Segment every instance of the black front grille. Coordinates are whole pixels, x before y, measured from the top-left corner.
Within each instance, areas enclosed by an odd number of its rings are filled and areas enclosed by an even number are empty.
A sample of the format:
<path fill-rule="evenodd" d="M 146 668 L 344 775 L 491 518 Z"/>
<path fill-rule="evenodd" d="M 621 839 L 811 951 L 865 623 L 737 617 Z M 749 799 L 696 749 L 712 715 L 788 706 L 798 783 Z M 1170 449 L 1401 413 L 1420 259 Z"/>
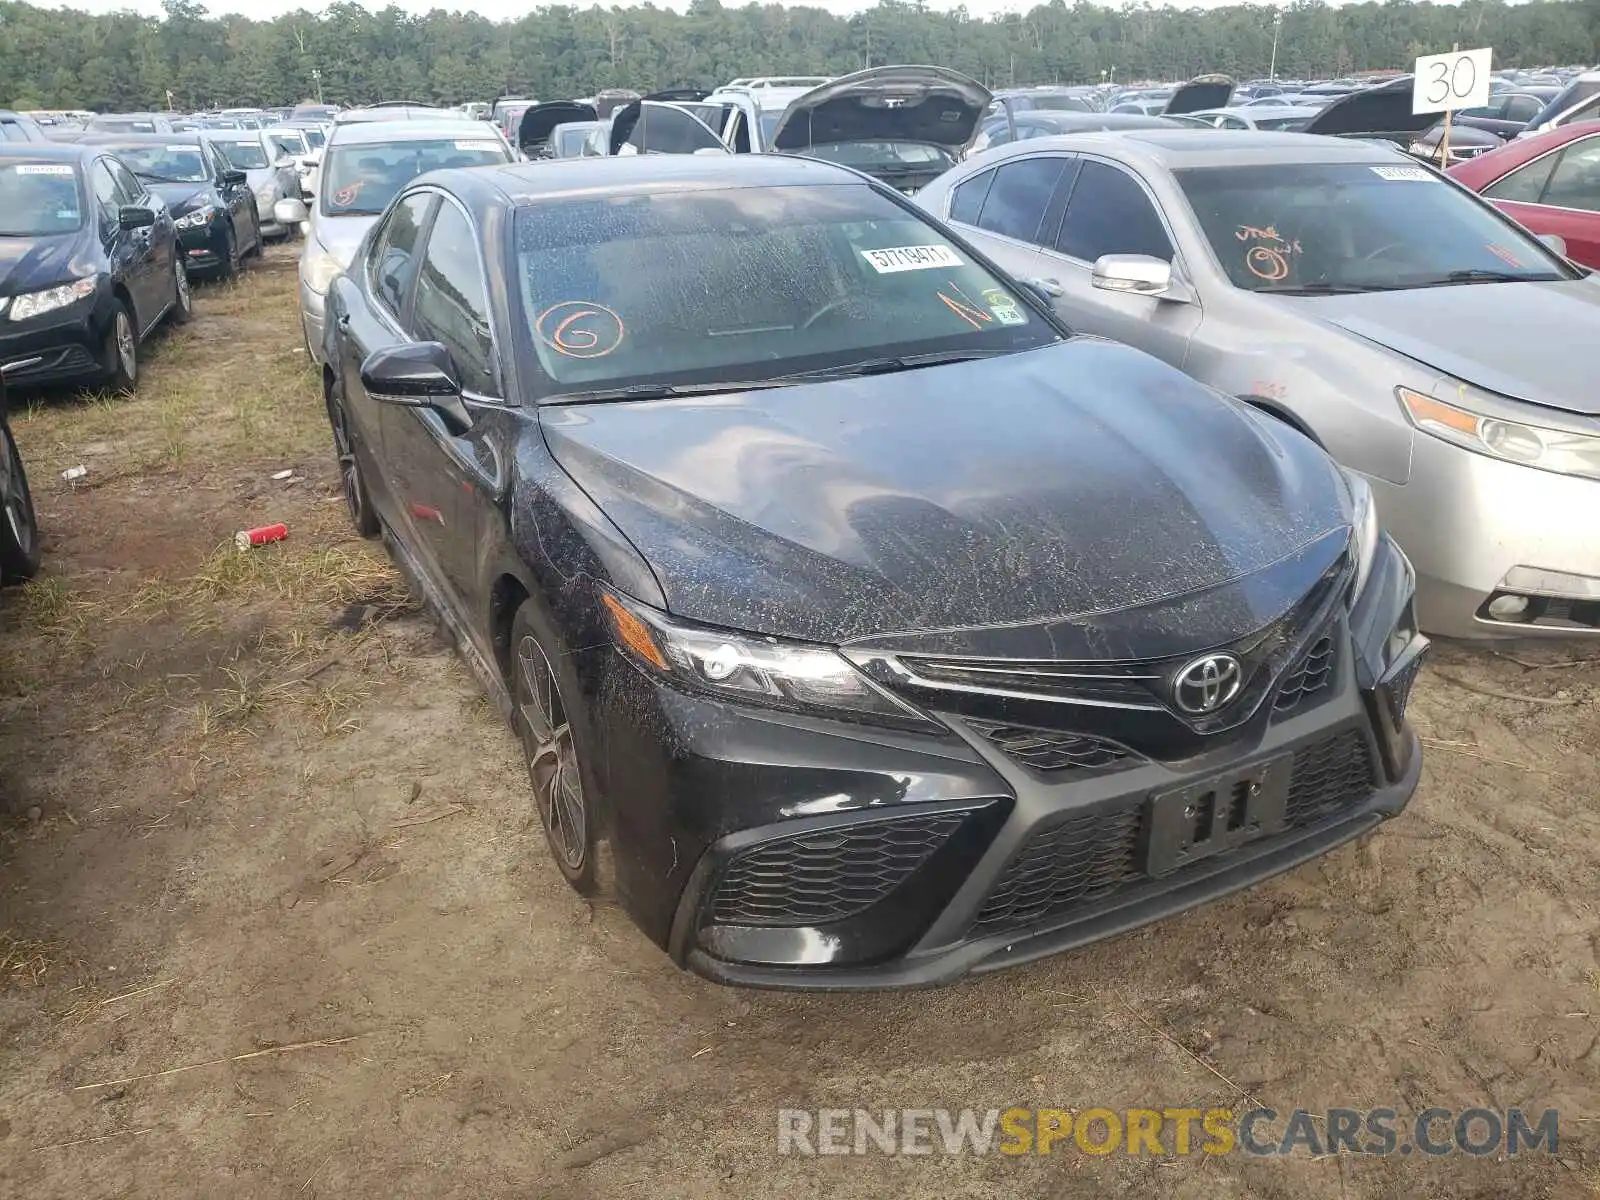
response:
<path fill-rule="evenodd" d="M 1333 684 L 1336 661 L 1336 650 L 1333 636 L 1329 634 L 1316 639 L 1298 662 L 1285 675 L 1279 686 L 1273 705 L 1276 714 L 1285 715 L 1310 707 Z"/>
<path fill-rule="evenodd" d="M 1027 928 L 1082 903 L 1105 895 L 1135 875 L 1143 811 L 1137 807 L 1118 811 L 1078 815 L 1035 835 L 1009 867 L 989 896 L 975 921 L 975 933 Z"/>
<path fill-rule="evenodd" d="M 760 844 L 737 857 L 725 867 L 712 900 L 712 918 L 717 924 L 783 926 L 821 925 L 856 915 L 888 895 L 947 841 L 967 815 L 954 811 L 815 830 Z"/>
<path fill-rule="evenodd" d="M 1286 819 L 1291 827 L 1310 823 L 1354 807 L 1370 796 L 1374 788 L 1371 759 L 1365 741 L 1357 731 L 1348 731 L 1296 751 L 1290 777 L 1290 790 L 1286 805 Z"/>
<path fill-rule="evenodd" d="M 1411 691 L 1420 673 L 1423 659 L 1419 654 L 1391 680 L 1384 685 L 1383 691 L 1387 698 L 1392 720 L 1398 726 L 1404 718 Z"/>
<path fill-rule="evenodd" d="M 1136 757 L 1121 745 L 1093 736 L 1026 726 L 972 720 L 967 723 L 1010 758 L 1036 771 L 1051 773 L 1101 771 L 1131 764 Z"/>
<path fill-rule="evenodd" d="M 973 931 L 978 935 L 1026 929 L 1065 914 L 1084 903 L 1150 880 L 1141 867 L 1147 805 L 1141 801 L 1120 810 L 1077 815 L 1036 833 L 1002 874 L 976 918 Z M 1371 795 L 1375 785 L 1367 744 L 1358 730 L 1345 730 L 1294 752 L 1285 813 L 1287 828 L 1303 826 L 1353 809 Z M 1209 861 L 1226 861 L 1229 851 Z M 1164 879 L 1182 878 L 1182 869 Z M 1261 841 L 1245 843 L 1246 847 L 1260 847 Z"/>

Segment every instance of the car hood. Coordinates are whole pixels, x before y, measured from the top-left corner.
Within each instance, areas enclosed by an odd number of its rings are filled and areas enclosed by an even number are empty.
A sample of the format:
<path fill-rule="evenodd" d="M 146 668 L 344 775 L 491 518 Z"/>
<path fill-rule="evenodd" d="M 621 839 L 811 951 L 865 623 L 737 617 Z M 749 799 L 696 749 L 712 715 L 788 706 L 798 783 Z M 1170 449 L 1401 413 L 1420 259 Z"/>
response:
<path fill-rule="evenodd" d="M 1426 129 L 1440 119 L 1437 113 L 1413 114 L 1412 107 L 1414 76 L 1408 75 L 1337 98 L 1298 132 L 1337 136 L 1379 135 L 1387 139 L 1396 139 Z"/>
<path fill-rule="evenodd" d="M 927 142 L 957 151 L 971 140 L 993 97 L 980 83 L 954 70 L 933 66 L 885 66 L 856 72 L 820 86 L 794 99 L 781 116 L 771 139 L 774 149 L 791 152 L 822 144 L 877 140 Z"/>
<path fill-rule="evenodd" d="M 524 111 L 519 120 L 517 130 L 517 143 L 519 147 L 532 147 L 546 142 L 554 128 L 562 123 L 597 120 L 596 110 L 593 105 L 571 101 L 553 101 L 532 106 Z"/>
<path fill-rule="evenodd" d="M 1303 597 L 1348 544 L 1348 499 L 1330 461 L 1307 440 L 1234 404 L 1154 359 L 1114 343 L 1084 338 L 1033 352 L 903 373 L 701 398 L 545 407 L 540 418 L 554 456 L 649 562 L 671 612 L 710 624 L 833 644 L 869 639 L 874 645 L 1040 658 L 1151 656 L 1218 644 L 1259 628 Z"/>
<path fill-rule="evenodd" d="M 1330 324 L 1487 391 L 1558 410 L 1600 416 L 1600 395 L 1594 388 L 1593 360 L 1570 348 L 1589 344 L 1600 324 L 1600 285 L 1584 280 L 1443 287 L 1305 299 L 1294 303 Z"/>
<path fill-rule="evenodd" d="M 0 297 L 9 297 L 54 286 L 92 272 L 95 266 L 78 252 L 84 243 L 84 234 L 80 232 L 31 237 L 0 237 Z"/>
<path fill-rule="evenodd" d="M 381 214 L 365 215 L 354 215 L 331 217 L 319 214 L 315 219 L 312 233 L 316 240 L 341 262 L 343 266 L 348 267 L 367 232 L 379 221 Z"/>
<path fill-rule="evenodd" d="M 1169 99 L 1162 111 L 1163 115 L 1178 115 L 1226 107 L 1237 85 L 1232 78 L 1224 75 L 1211 74 L 1200 76 L 1178 88 Z"/>
<path fill-rule="evenodd" d="M 204 204 L 216 202 L 211 190 L 207 185 L 190 182 L 161 183 L 148 180 L 144 181 L 151 192 L 161 198 L 174 216 L 181 215 Z"/>

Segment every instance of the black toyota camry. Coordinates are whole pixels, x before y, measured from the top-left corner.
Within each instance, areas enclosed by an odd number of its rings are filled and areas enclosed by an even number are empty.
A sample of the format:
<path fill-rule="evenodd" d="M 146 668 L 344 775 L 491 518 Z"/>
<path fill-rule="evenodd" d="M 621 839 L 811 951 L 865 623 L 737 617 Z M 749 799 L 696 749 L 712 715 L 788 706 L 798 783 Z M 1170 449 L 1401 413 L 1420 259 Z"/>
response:
<path fill-rule="evenodd" d="M 256 200 L 245 172 L 233 168 L 220 150 L 200 132 L 155 135 L 105 135 L 87 139 L 110 149 L 150 190 L 166 202 L 174 222 L 187 272 L 193 277 L 228 279 L 238 272 L 243 258 L 260 255 L 264 246 Z"/>
<path fill-rule="evenodd" d="M 1379 526 L 1368 488 L 1297 433 L 1128 347 L 1066 334 L 1043 304 L 890 189 L 836 165 L 781 156 L 642 156 L 436 172 L 405 187 L 328 296 L 326 397 L 352 519 L 365 534 L 387 533 L 395 557 L 445 619 L 523 741 L 536 808 L 557 867 L 579 890 L 593 889 L 602 842 L 621 904 L 676 961 L 719 980 L 751 985 L 832 988 L 936 983 L 1057 952 L 1215 898 L 1321 854 L 1401 811 L 1417 784 L 1421 753 L 1403 710 L 1427 643 L 1414 628 L 1411 566 Z"/>
<path fill-rule="evenodd" d="M 127 391 L 137 381 L 140 344 L 169 314 L 174 322 L 188 320 L 193 300 L 167 204 L 104 147 L 78 144 L 0 143 L 0 370 L 11 387 L 83 382 Z"/>

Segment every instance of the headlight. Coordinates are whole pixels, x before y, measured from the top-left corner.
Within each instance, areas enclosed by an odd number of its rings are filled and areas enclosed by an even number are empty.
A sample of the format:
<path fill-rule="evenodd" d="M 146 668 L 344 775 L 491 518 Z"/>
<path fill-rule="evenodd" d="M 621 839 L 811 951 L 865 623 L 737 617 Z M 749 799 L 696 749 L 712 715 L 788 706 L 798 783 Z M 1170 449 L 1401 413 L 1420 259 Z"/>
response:
<path fill-rule="evenodd" d="M 1408 415 L 1418 429 L 1475 452 L 1506 461 L 1561 474 L 1600 479 L 1600 436 L 1541 427 L 1495 414 L 1492 402 L 1473 406 L 1467 386 L 1459 386 L 1459 403 L 1449 404 L 1403 387 L 1396 391 Z"/>
<path fill-rule="evenodd" d="M 899 723 L 927 723 L 918 712 L 877 687 L 833 649 L 681 623 L 641 603 L 602 591 L 602 604 L 615 641 L 646 673 L 692 690 L 760 706 Z"/>
<path fill-rule="evenodd" d="M 8 316 L 11 321 L 21 321 L 58 309 L 95 294 L 97 279 L 91 276 L 51 288 L 13 297 L 9 309 Z"/>
<path fill-rule="evenodd" d="M 319 247 L 315 252 L 309 250 L 301 263 L 301 275 L 308 287 L 318 294 L 325 294 L 334 278 L 344 270 L 343 263 L 335 256 L 326 250 Z"/>
<path fill-rule="evenodd" d="M 217 213 L 217 207 L 207 204 L 175 219 L 174 223 L 177 229 L 189 229 L 202 227 L 210 222 Z"/>
<path fill-rule="evenodd" d="M 1360 595 L 1370 574 L 1379 540 L 1380 532 L 1375 501 L 1369 485 L 1363 477 L 1348 470 L 1342 471 L 1351 495 L 1353 513 L 1351 550 L 1357 564 L 1354 595 Z"/>

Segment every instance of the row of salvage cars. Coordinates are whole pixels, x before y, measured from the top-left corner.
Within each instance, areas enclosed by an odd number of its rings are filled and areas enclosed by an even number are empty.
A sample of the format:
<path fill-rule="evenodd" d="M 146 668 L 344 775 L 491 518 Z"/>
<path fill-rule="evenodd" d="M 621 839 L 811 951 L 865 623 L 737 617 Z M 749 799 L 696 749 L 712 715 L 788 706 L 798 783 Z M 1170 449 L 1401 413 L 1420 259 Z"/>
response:
<path fill-rule="evenodd" d="M 1370 830 L 1405 807 L 1422 766 L 1405 708 L 1433 629 L 1447 634 L 1581 636 L 1600 633 L 1600 411 L 1577 355 L 1600 299 L 1589 273 L 1402 149 L 1367 141 L 1170 127 L 1028 139 L 966 155 L 989 96 L 976 83 L 935 68 L 892 68 L 832 81 L 762 126 L 768 153 L 736 154 L 681 100 L 642 98 L 606 156 L 466 163 L 403 181 L 323 283 L 313 336 L 350 516 L 360 533 L 383 536 L 519 733 L 551 857 L 579 891 L 596 887 L 599 846 L 609 842 L 618 898 L 644 931 L 682 964 L 729 983 L 822 988 L 929 984 L 1028 960 L 1152 920 L 1266 878 Z M 916 147 L 949 159 L 918 188 Z"/>

